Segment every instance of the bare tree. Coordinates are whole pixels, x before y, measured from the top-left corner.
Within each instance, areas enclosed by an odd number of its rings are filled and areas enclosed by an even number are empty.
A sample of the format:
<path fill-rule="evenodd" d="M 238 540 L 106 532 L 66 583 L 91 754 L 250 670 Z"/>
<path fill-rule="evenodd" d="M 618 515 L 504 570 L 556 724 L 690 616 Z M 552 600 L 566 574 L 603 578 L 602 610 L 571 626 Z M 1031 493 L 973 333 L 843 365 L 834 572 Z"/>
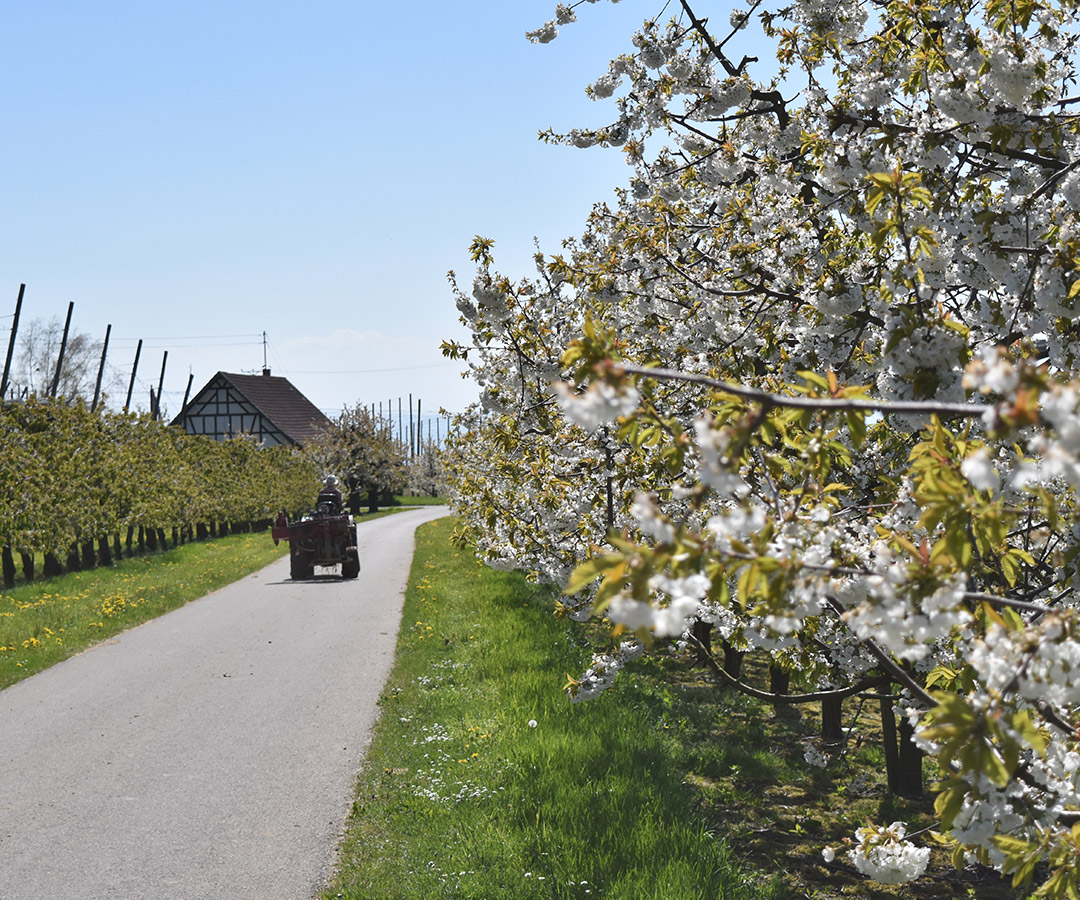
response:
<path fill-rule="evenodd" d="M 50 391 L 55 376 L 63 334 L 63 324 L 57 317 L 48 320 L 37 318 L 22 325 L 19 332 L 18 351 L 10 376 L 11 392 L 14 396 L 31 395 L 45 396 Z M 103 344 L 85 332 L 69 332 L 56 395 L 70 400 L 81 399 L 89 403 L 93 395 Z M 116 377 L 106 367 L 104 391 L 115 386 Z"/>

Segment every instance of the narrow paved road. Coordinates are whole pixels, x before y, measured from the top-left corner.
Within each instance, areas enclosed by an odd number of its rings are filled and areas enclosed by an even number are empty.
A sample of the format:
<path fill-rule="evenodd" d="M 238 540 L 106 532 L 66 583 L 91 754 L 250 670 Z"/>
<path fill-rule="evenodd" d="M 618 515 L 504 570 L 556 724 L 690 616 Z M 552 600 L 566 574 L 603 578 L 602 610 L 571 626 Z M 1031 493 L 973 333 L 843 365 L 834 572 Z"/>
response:
<path fill-rule="evenodd" d="M 118 637 L 0 693 L 0 899 L 5 900 L 112 900 L 306 900 L 316 894 L 330 869 L 383 682 L 392 662 L 416 526 L 446 513 L 436 507 L 396 514 L 358 526 L 362 571 L 356 581 L 290 582 L 286 560 Z"/>

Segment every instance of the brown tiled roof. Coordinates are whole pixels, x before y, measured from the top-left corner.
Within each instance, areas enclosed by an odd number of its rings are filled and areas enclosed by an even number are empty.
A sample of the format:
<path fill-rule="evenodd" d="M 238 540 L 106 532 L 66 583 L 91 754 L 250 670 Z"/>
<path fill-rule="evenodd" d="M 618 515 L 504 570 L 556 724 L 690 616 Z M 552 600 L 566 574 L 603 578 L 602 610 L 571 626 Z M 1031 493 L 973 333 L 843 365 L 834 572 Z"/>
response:
<path fill-rule="evenodd" d="M 324 427 L 330 424 L 328 418 L 286 378 L 268 375 L 251 375 L 220 372 L 220 376 L 227 380 L 269 419 L 294 441 L 303 444 L 313 437 Z"/>
<path fill-rule="evenodd" d="M 326 416 L 284 377 L 218 372 L 195 396 L 174 419 L 171 424 L 185 429 L 188 433 L 209 435 L 221 440 L 246 429 L 269 440 L 271 444 L 290 442 L 304 444 L 330 423 Z M 230 400 L 222 400 L 219 393 L 223 390 L 234 396 L 246 409 L 233 407 Z"/>

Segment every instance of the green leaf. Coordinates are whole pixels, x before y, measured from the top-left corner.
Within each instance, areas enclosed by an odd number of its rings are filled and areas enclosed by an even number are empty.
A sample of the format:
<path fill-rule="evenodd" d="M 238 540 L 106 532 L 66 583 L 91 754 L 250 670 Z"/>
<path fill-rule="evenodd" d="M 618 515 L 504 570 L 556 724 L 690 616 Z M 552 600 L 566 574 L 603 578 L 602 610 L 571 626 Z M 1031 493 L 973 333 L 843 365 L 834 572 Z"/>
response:
<path fill-rule="evenodd" d="M 592 583 L 599 577 L 610 571 L 622 562 L 622 556 L 608 555 L 589 559 L 575 568 L 568 580 L 564 593 L 573 594 L 582 590 Z"/>
<path fill-rule="evenodd" d="M 1029 712 L 1025 710 L 1020 710 L 1013 713 L 1010 719 L 1010 724 L 1021 736 L 1026 743 L 1041 756 L 1045 754 L 1046 740 L 1043 734 L 1036 728 L 1031 719 Z"/>
<path fill-rule="evenodd" d="M 845 415 L 850 435 L 853 443 L 857 449 L 861 449 L 865 442 L 866 432 L 866 426 L 865 415 L 860 412 L 854 411 L 848 411 Z"/>
<path fill-rule="evenodd" d="M 827 392 L 829 388 L 828 380 L 814 372 L 804 370 L 797 373 L 800 377 Z"/>

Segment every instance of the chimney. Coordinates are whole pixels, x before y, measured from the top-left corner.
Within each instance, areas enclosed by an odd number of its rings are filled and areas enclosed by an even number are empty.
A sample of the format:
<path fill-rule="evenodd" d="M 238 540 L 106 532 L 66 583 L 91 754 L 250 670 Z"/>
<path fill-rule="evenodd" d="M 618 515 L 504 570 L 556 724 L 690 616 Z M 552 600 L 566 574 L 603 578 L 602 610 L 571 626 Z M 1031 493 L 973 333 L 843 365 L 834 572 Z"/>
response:
<path fill-rule="evenodd" d="M 269 377 L 271 375 L 271 371 L 269 367 L 264 367 L 262 371 L 262 375 L 265 377 Z"/>

